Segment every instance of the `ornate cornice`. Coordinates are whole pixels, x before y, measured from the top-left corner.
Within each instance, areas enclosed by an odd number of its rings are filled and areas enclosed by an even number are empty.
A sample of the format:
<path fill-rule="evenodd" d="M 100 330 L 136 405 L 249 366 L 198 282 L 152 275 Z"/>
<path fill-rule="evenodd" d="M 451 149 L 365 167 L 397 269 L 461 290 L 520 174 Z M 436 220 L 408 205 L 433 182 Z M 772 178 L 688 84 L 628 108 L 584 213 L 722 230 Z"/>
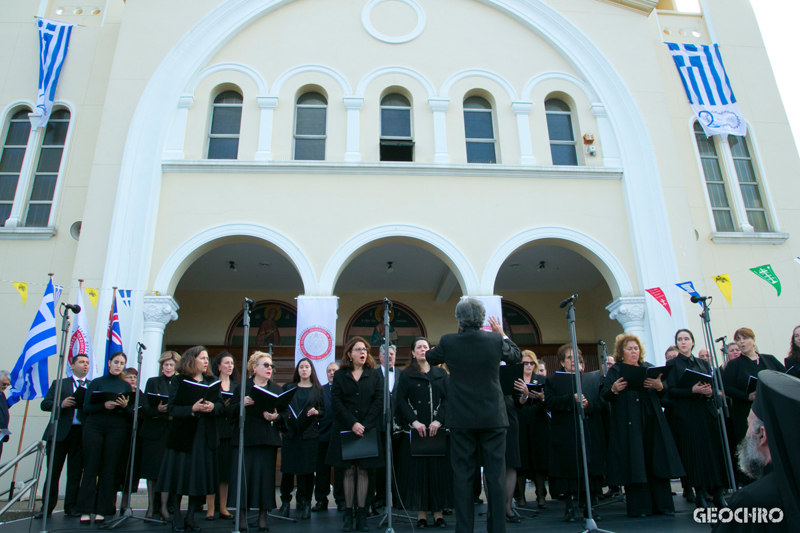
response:
<path fill-rule="evenodd" d="M 619 6 L 632 11 L 648 15 L 655 9 L 658 3 L 658 0 L 599 0 L 599 1 L 610 4 Z"/>
<path fill-rule="evenodd" d="M 160 328 L 162 331 L 169 322 L 178 319 L 177 311 L 180 307 L 172 296 L 145 296 L 143 308 L 144 320 L 144 328 L 153 327 Z"/>
<path fill-rule="evenodd" d="M 609 318 L 613 320 L 617 320 L 623 327 L 627 331 L 633 325 L 643 323 L 645 312 L 645 298 L 641 297 L 622 297 L 617 299 L 605 308 L 610 312 Z"/>

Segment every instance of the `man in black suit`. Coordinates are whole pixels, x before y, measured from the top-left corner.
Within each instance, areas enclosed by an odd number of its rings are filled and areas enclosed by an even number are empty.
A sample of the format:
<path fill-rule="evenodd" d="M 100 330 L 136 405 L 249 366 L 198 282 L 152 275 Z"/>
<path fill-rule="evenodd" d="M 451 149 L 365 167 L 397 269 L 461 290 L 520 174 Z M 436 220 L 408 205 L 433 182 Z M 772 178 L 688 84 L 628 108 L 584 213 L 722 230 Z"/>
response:
<path fill-rule="evenodd" d="M 82 438 L 81 423 L 79 419 L 79 408 L 76 408 L 75 393 L 78 388 L 88 386 L 89 380 L 85 379 L 89 369 L 89 360 L 87 354 L 74 355 L 71 365 L 73 376 L 62 379 L 61 398 L 61 412 L 57 430 L 50 493 L 47 512 L 49 517 L 57 504 L 59 481 L 64 464 L 68 456 L 67 480 L 64 504 L 65 516 L 79 516 L 74 510 L 83 471 Z M 48 392 L 41 403 L 42 411 L 51 412 L 55 404 L 54 399 L 57 381 L 53 381 Z M 48 426 L 43 436 L 47 444 L 47 454 L 51 454 L 52 427 Z M 35 518 L 42 518 L 43 513 L 41 509 Z"/>
<path fill-rule="evenodd" d="M 5 392 L 8 388 L 10 384 L 10 373 L 6 370 L 2 370 L 0 373 L 0 430 L 7 429 L 8 427 L 10 418 L 9 409 Z M 10 436 L 6 435 L 0 435 L 0 456 L 2 456 L 3 447 L 3 443 L 8 442 Z"/>
<path fill-rule="evenodd" d="M 506 521 L 505 462 L 506 434 L 508 423 L 504 398 L 499 379 L 499 369 L 501 361 L 511 364 L 521 360 L 520 349 L 504 334 L 500 320 L 490 316 L 491 332 L 481 331 L 485 316 L 484 304 L 474 298 L 467 298 L 457 303 L 456 312 L 460 333 L 444 335 L 436 347 L 427 352 L 426 359 L 432 365 L 446 363 L 450 374 L 450 390 L 446 401 L 447 415 L 446 425 L 451 434 L 451 457 L 454 474 L 456 525 L 456 533 L 472 533 L 474 528 L 473 485 L 479 458 L 482 462 L 485 476 L 489 513 L 487 528 L 491 533 L 504 533 Z"/>

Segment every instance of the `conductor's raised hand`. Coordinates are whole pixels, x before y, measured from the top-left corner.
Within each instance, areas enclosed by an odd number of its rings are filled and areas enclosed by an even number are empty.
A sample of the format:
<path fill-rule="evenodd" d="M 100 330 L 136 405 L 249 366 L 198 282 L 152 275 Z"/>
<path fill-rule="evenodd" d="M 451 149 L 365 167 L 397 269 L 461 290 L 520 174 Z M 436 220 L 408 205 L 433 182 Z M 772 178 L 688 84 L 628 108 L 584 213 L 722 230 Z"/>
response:
<path fill-rule="evenodd" d="M 433 421 L 429 426 L 428 430 L 431 437 L 433 437 L 437 434 L 438 430 L 441 426 L 441 423 L 438 421 Z"/>
<path fill-rule="evenodd" d="M 412 426 L 418 433 L 420 437 L 426 437 L 426 426 L 418 421 L 413 421 Z"/>
<path fill-rule="evenodd" d="M 360 437 L 364 436 L 365 427 L 361 424 L 357 422 L 352 426 L 351 430 L 352 428 L 353 433 Z"/>
<path fill-rule="evenodd" d="M 624 390 L 627 386 L 627 381 L 624 380 L 624 378 L 620 378 L 614 382 L 611 389 L 613 393 L 618 393 Z"/>
<path fill-rule="evenodd" d="M 498 318 L 490 316 L 488 319 L 492 330 L 493 331 L 505 336 L 502 326 L 502 322 Z"/>

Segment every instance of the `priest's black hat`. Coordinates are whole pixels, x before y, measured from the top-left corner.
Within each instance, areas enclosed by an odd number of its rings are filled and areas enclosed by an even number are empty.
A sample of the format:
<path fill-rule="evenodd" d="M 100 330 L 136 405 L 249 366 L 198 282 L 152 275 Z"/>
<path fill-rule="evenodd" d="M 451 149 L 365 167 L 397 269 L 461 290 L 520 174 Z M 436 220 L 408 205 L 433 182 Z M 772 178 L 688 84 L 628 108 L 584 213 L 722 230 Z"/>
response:
<path fill-rule="evenodd" d="M 800 425 L 798 421 L 800 414 L 800 379 L 773 370 L 764 370 L 758 373 L 758 382 L 755 400 L 751 409 L 764 424 L 774 473 L 783 501 L 784 521 L 788 524 L 800 524 L 800 452 Z"/>

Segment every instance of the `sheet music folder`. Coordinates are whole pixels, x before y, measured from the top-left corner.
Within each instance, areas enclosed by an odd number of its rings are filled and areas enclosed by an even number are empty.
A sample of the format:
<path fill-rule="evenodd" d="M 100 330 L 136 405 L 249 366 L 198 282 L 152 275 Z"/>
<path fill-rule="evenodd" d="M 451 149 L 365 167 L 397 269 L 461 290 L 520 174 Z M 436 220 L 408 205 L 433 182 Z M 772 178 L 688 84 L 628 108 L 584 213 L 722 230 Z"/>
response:
<path fill-rule="evenodd" d="M 277 394 L 258 386 L 254 385 L 248 395 L 254 402 L 252 408 L 260 412 L 267 412 L 271 413 L 274 411 L 280 412 L 286 409 L 297 391 L 297 386 L 280 394 Z"/>
<path fill-rule="evenodd" d="M 166 405 L 168 401 L 168 395 L 163 395 L 152 393 L 147 393 L 147 400 L 150 407 L 158 407 L 158 405 L 162 403 Z"/>
<path fill-rule="evenodd" d="M 509 365 L 499 366 L 499 378 L 502 391 L 504 395 L 513 395 L 517 393 L 514 388 L 514 384 L 517 379 L 522 380 L 524 375 L 524 365 L 520 364 L 513 364 Z"/>
<path fill-rule="evenodd" d="M 646 378 L 657 379 L 660 374 L 662 377 L 662 381 L 665 381 L 667 375 L 674 366 L 664 367 L 643 367 L 635 365 L 629 365 L 622 363 L 615 365 L 619 368 L 621 377 L 626 380 L 628 390 L 640 391 L 644 390 L 644 382 Z"/>
<path fill-rule="evenodd" d="M 85 401 L 85 396 L 87 391 L 86 387 L 78 387 L 74 392 L 72 396 L 74 399 L 76 404 L 75 407 L 77 409 L 82 409 Z"/>
<path fill-rule="evenodd" d="M 424 437 L 420 437 L 419 433 L 411 427 L 410 434 L 411 455 L 414 457 L 444 457 L 446 453 L 446 431 L 442 427 L 437 431 L 436 435 L 432 437 L 428 434 Z"/>
<path fill-rule="evenodd" d="M 678 388 L 691 388 L 699 382 L 705 384 L 711 384 L 712 376 L 707 374 L 701 373 L 688 369 L 686 369 L 682 375 L 678 383 Z"/>
<path fill-rule="evenodd" d="M 378 435 L 376 427 L 365 431 L 361 438 L 351 431 L 344 431 L 340 432 L 342 453 L 342 460 L 347 461 L 377 457 L 379 456 L 378 439 Z"/>
<path fill-rule="evenodd" d="M 90 405 L 102 404 L 108 401 L 114 401 L 118 398 L 123 396 L 127 398 L 129 402 L 133 396 L 133 392 L 116 393 L 116 392 L 93 391 L 90 400 Z"/>
<path fill-rule="evenodd" d="M 191 379 L 186 379 L 181 381 L 178 390 L 174 404 L 178 406 L 192 406 L 200 400 L 210 401 L 214 401 L 218 398 L 221 387 L 221 381 L 218 380 L 213 383 L 207 385 L 203 383 L 197 382 Z"/>

